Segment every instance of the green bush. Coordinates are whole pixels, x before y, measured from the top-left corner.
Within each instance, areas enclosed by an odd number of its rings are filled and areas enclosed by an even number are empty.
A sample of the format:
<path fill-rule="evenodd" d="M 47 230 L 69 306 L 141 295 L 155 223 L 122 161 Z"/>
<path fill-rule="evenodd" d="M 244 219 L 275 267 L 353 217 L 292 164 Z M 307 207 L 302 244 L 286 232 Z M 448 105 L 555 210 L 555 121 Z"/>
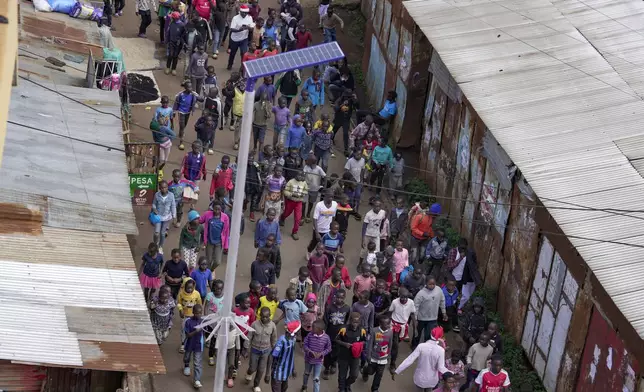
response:
<path fill-rule="evenodd" d="M 430 195 L 431 191 L 428 185 L 422 180 L 418 178 L 412 178 L 404 187 L 405 192 L 414 193 L 408 195 L 408 200 L 409 204 L 413 204 L 422 200 L 427 200 L 430 204 L 435 202 L 436 198 Z"/>
<path fill-rule="evenodd" d="M 480 287 L 473 293 L 472 297 L 479 297 L 483 298 L 487 310 L 486 315 L 489 321 L 494 321 L 500 328 L 503 340 L 503 360 L 505 370 L 509 373 L 514 391 L 546 392 L 538 375 L 534 370 L 527 359 L 521 345 L 509 334 L 505 333 L 503 324 L 500 315 L 495 312 L 497 299 L 497 291 L 484 287 Z"/>

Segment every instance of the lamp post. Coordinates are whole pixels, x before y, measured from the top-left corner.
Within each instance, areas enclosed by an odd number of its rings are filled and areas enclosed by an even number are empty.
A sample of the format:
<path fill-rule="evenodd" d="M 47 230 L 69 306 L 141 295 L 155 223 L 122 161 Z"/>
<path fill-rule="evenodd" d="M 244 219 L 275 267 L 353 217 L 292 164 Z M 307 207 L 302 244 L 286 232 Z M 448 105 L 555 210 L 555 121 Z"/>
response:
<path fill-rule="evenodd" d="M 344 58 L 344 54 L 336 41 L 267 57 L 247 61 L 243 64 L 247 81 L 245 88 L 245 93 L 238 158 L 238 166 L 235 181 L 237 185 L 237 201 L 233 202 L 232 220 L 225 278 L 223 306 L 221 313 L 207 316 L 201 326 L 212 325 L 214 330 L 207 339 L 217 336 L 218 357 L 214 383 L 214 392 L 223 392 L 226 375 L 226 352 L 228 344 L 228 334 L 231 324 L 237 329 L 235 316 L 232 312 L 234 293 L 234 287 L 241 237 L 240 233 L 243 210 L 243 190 L 245 185 L 251 138 L 254 102 L 255 98 L 255 85 L 258 78 L 298 69 L 319 65 Z"/>

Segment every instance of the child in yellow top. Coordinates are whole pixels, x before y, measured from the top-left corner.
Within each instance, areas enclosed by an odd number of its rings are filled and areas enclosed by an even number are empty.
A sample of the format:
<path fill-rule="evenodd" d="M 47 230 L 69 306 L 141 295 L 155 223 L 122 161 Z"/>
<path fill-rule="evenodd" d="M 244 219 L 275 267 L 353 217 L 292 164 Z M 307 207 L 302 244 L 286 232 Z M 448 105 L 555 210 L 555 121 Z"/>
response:
<path fill-rule="evenodd" d="M 277 288 L 270 286 L 267 293 L 265 296 L 260 297 L 259 301 L 259 305 L 256 312 L 259 319 L 261 316 L 261 310 L 264 306 L 270 310 L 270 317 L 272 321 L 279 303 L 277 292 Z"/>
<path fill-rule="evenodd" d="M 233 149 L 237 150 L 239 146 L 240 137 L 241 133 L 241 125 L 243 112 L 244 100 L 245 95 L 244 86 L 239 83 L 234 86 L 234 94 L 233 99 L 232 110 L 234 125 L 230 127 L 234 130 L 234 144 Z"/>
<path fill-rule="evenodd" d="M 179 311 L 179 314 L 182 320 L 181 337 L 181 345 L 179 350 L 182 354 L 184 351 L 184 347 L 183 343 L 186 339 L 184 324 L 186 320 L 193 316 L 193 307 L 197 304 L 202 304 L 201 296 L 199 292 L 195 290 L 195 282 L 192 278 L 186 277 L 183 281 L 182 285 L 177 298 L 177 307 Z"/>

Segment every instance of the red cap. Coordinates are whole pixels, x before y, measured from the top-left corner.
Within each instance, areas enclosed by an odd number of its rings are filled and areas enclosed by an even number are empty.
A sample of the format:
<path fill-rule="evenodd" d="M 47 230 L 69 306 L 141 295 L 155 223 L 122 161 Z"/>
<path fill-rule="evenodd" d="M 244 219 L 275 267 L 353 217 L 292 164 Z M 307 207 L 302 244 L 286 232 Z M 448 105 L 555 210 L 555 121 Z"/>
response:
<path fill-rule="evenodd" d="M 444 337 L 444 331 L 442 327 L 436 327 L 431 331 L 431 335 L 434 340 L 438 340 Z"/>
<path fill-rule="evenodd" d="M 249 8 L 246 4 L 242 4 L 240 7 L 240 12 L 243 12 L 247 13 L 249 12 Z"/>
<path fill-rule="evenodd" d="M 286 329 L 289 334 L 290 332 L 290 335 L 294 335 L 300 330 L 301 326 L 300 322 L 298 321 L 292 321 L 286 324 Z"/>

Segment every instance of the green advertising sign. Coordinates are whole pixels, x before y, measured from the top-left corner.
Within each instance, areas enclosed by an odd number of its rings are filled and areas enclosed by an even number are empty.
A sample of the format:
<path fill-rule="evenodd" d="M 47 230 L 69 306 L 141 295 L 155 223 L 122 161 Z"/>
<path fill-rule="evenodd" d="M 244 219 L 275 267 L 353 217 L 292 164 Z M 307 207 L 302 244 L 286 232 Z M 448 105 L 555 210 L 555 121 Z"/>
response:
<path fill-rule="evenodd" d="M 157 187 L 158 174 L 129 174 L 130 188 L 130 193 L 132 200 L 134 206 L 144 206 L 152 204 Z"/>

